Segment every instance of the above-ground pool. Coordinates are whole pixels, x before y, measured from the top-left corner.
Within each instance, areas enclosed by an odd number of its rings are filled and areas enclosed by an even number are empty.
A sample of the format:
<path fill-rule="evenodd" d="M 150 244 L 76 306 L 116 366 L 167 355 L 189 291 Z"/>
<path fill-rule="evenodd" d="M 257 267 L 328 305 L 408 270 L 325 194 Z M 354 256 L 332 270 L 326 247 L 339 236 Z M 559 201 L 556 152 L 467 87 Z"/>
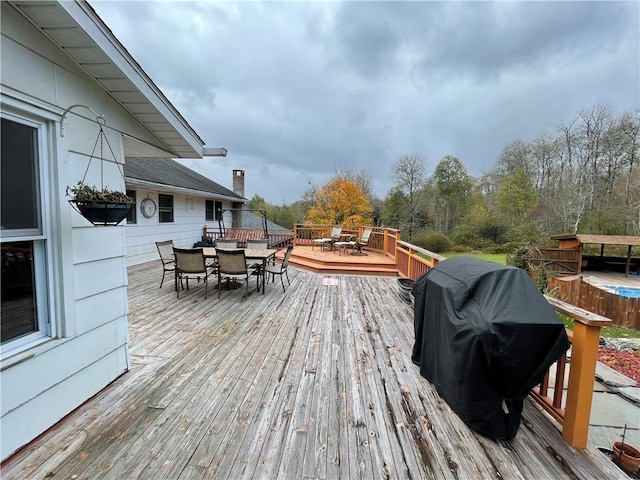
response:
<path fill-rule="evenodd" d="M 619 286 L 611 285 L 601 285 L 602 288 L 610 292 L 624 297 L 631 298 L 640 298 L 640 287 Z"/>

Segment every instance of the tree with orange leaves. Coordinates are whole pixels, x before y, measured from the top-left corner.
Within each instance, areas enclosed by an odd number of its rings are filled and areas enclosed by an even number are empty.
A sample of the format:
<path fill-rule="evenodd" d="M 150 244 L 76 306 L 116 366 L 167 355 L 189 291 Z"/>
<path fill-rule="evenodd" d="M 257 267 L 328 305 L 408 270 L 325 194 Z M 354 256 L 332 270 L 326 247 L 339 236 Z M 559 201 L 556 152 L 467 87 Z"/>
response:
<path fill-rule="evenodd" d="M 371 225 L 373 209 L 368 197 L 357 182 L 338 177 L 313 192 L 311 205 L 306 222 L 314 224 L 340 224 L 347 228 L 362 225 Z"/>

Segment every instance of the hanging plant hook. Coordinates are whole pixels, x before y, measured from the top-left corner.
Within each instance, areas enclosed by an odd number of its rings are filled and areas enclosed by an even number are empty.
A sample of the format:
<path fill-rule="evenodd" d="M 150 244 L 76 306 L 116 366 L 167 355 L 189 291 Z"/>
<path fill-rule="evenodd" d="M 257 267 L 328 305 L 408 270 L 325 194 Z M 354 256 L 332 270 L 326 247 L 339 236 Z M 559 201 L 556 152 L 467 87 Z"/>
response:
<path fill-rule="evenodd" d="M 118 161 L 103 128 L 106 124 L 104 116 L 96 114 L 91 108 L 78 104 L 70 107 L 63 113 L 61 125 L 61 136 L 65 136 L 63 128 L 66 115 L 72 108 L 80 106 L 86 108 L 96 115 L 96 122 L 98 126 L 98 134 L 92 150 L 82 179 L 74 186 L 67 186 L 66 195 L 72 197 L 69 202 L 74 209 L 94 225 L 115 226 L 125 219 L 134 201 L 124 193 L 119 191 L 110 191 L 104 183 L 104 168 L 105 158 L 104 143 L 108 148 L 109 153 L 124 180 L 124 174 L 123 167 Z M 100 188 L 86 184 L 86 178 L 94 156 L 100 160 Z M 99 145 L 99 158 L 97 151 Z"/>
<path fill-rule="evenodd" d="M 64 130 L 66 118 L 67 114 L 73 109 L 77 107 L 82 107 L 88 110 L 93 113 L 96 117 L 96 122 L 102 126 L 106 124 L 105 119 L 103 115 L 97 113 L 91 108 L 81 104 L 74 104 L 66 109 L 63 113 L 61 119 L 60 132 L 60 136 L 64 138 Z"/>

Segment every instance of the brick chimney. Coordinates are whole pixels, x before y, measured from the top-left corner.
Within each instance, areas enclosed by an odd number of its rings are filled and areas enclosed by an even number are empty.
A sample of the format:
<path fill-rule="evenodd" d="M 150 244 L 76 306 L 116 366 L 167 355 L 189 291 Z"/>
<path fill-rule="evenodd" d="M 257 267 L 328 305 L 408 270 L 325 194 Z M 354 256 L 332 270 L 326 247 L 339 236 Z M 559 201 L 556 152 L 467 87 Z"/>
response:
<path fill-rule="evenodd" d="M 233 170 L 233 189 L 234 193 L 243 197 L 245 196 L 245 192 L 244 179 L 245 174 L 244 170 Z"/>
<path fill-rule="evenodd" d="M 242 197 L 246 196 L 245 195 L 245 191 L 244 178 L 245 173 L 244 170 L 237 170 L 233 170 L 233 189 L 234 193 Z M 234 210 L 232 217 L 232 228 L 243 228 L 243 211 Z M 244 208 L 244 202 L 234 202 L 232 206 L 233 209 L 240 209 Z"/>

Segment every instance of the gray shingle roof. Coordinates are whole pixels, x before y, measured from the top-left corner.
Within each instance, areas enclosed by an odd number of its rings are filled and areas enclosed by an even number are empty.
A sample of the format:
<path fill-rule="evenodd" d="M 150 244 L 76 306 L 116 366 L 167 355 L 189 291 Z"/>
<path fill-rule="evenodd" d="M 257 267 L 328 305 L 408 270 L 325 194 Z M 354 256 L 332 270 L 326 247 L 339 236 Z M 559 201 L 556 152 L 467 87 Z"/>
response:
<path fill-rule="evenodd" d="M 242 216 L 243 220 L 243 228 L 250 229 L 263 229 L 263 219 L 261 214 L 248 211 L 244 211 Z M 293 232 L 267 219 L 267 227 L 268 231 L 279 231 L 286 230 L 292 234 Z"/>
<path fill-rule="evenodd" d="M 161 158 L 127 157 L 124 166 L 124 174 L 126 180 L 139 180 L 167 186 L 184 188 L 205 193 L 230 197 L 234 197 L 240 199 L 245 199 L 231 190 L 192 170 L 170 158 Z"/>

